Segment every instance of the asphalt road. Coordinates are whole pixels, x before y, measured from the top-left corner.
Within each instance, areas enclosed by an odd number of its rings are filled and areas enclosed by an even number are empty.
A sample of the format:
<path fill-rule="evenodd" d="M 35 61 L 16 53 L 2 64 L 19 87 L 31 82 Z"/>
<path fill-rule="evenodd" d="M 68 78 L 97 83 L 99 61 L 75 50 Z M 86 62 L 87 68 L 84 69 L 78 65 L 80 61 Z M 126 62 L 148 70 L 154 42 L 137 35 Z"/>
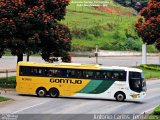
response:
<path fill-rule="evenodd" d="M 120 57 L 117 56 L 113 57 L 98 57 L 98 63 L 103 65 L 110 66 L 127 66 L 127 67 L 139 65 L 141 64 L 141 56 L 122 56 Z M 15 69 L 16 67 L 16 63 L 17 57 L 11 56 L 2 56 L 4 57 L 0 58 L 0 69 Z M 75 63 L 88 63 L 95 64 L 96 62 L 96 58 L 94 57 L 88 58 L 90 57 L 72 57 L 72 62 Z M 153 63 L 151 64 L 159 64 L 159 57 L 157 56 L 148 56 L 147 59 L 147 63 L 149 64 Z M 39 62 L 43 63 L 44 62 L 41 57 L 30 57 L 30 61 L 35 62 Z M 26 59 L 26 57 L 24 57 L 24 62 Z"/>
<path fill-rule="evenodd" d="M 27 120 L 29 119 L 40 120 L 82 120 L 80 119 L 87 120 L 94 119 L 94 114 L 143 114 L 144 112 L 148 113 L 150 111 L 155 107 L 160 104 L 160 93 L 159 95 L 160 87 L 160 80 L 149 80 L 151 81 L 147 81 L 147 95 L 144 99 L 137 101 L 132 101 L 118 102 L 114 100 L 104 99 L 97 99 L 75 98 L 69 97 L 51 98 L 47 97 L 43 98 L 39 98 L 34 95 L 24 95 L 18 94 L 14 91 L 10 91 L 8 90 L 5 92 L 4 90 L 0 90 L 2 96 L 10 97 L 12 100 L 5 104 L 5 103 L 0 104 L 0 114 L 12 113 L 13 114 L 23 114 L 25 115 L 19 116 L 20 119 Z M 92 114 L 90 115 L 85 115 L 83 114 Z M 36 115 L 39 114 L 43 114 L 43 116 L 41 115 Z M 69 115 L 65 115 L 66 114 L 71 114 Z"/>
<path fill-rule="evenodd" d="M 1 114 L 11 113 L 14 114 L 23 114 L 22 116 L 18 116 L 20 120 L 26 120 L 30 119 L 39 120 L 82 120 L 80 119 L 86 120 L 95 119 L 95 116 L 92 114 L 140 114 L 146 112 L 151 111 L 155 106 L 160 105 L 160 93 L 159 95 L 160 87 L 160 80 L 153 81 L 153 80 L 147 82 L 148 89 L 146 98 L 142 100 L 138 101 L 136 101 L 116 102 L 115 100 L 101 99 L 97 99 L 75 98 L 70 97 L 52 98 L 48 98 L 50 97 L 43 98 L 39 98 L 33 95 L 20 95 L 15 92 L 16 91 L 11 90 L 3 91 L 5 90 L 0 90 L 0 94 L 1 96 L 5 96 L 11 98 L 12 100 L 6 103 L 0 103 L 0 120 L 1 118 Z M 98 63 L 107 66 L 125 66 L 129 67 L 134 66 L 141 64 L 141 56 L 124 56 L 126 57 L 121 56 L 123 57 L 99 57 L 98 59 Z M 0 69 L 15 69 L 16 67 L 16 57 L 11 56 L 5 57 L 7 56 L 0 58 Z M 71 62 L 80 63 L 95 63 L 96 61 L 95 57 L 90 58 L 86 57 L 73 57 Z M 158 56 L 148 56 L 147 63 L 159 64 L 159 60 Z M 39 62 L 45 62 L 40 58 L 42 57 L 30 57 L 30 61 Z M 91 114 L 90 116 L 86 116 L 83 114 Z M 0 76 L 6 75 L 2 73 L 1 73 L 0 72 Z M 11 75 L 15 73 L 10 73 L 7 75 Z M 71 114 L 69 115 L 64 115 L 66 114 Z M 43 116 L 41 115 L 39 114 L 43 114 Z M 24 59 L 26 59 L 25 56 Z"/>
<path fill-rule="evenodd" d="M 106 66 L 124 66 L 129 67 L 136 66 L 141 64 L 141 56 L 125 56 L 117 57 L 119 56 L 116 56 L 112 57 L 98 57 L 98 63 Z M 14 69 L 15 71 L 16 67 L 16 63 L 17 57 L 13 56 L 2 56 L 4 57 L 0 58 L 0 71 L 3 70 L 10 69 Z M 72 57 L 72 62 L 77 63 L 88 63 L 95 64 L 96 62 L 96 58 L 94 57 L 91 58 L 87 57 Z M 158 64 L 159 62 L 159 57 L 157 56 L 148 56 L 147 61 L 147 63 L 152 64 L 150 63 L 154 64 Z M 44 63 L 44 62 L 41 57 L 30 57 L 30 61 L 35 62 L 37 62 Z M 0 77 L 6 77 L 6 73 L 0 73 Z M 16 74 L 14 73 L 8 73 L 8 76 L 13 76 Z M 24 62 L 26 59 L 26 57 L 24 57 Z"/>

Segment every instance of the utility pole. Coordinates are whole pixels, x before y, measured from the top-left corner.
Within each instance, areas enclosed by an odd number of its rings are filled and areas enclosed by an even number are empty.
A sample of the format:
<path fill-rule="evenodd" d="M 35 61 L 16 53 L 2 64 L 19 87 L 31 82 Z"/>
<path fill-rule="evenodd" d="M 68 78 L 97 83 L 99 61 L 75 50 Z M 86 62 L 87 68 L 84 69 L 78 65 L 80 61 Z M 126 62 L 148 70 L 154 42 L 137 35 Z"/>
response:
<path fill-rule="evenodd" d="M 159 66 L 160 64 L 160 51 L 159 53 Z"/>
<path fill-rule="evenodd" d="M 96 64 L 98 64 L 98 48 L 99 50 L 98 45 L 96 45 L 95 55 L 96 59 Z"/>
<path fill-rule="evenodd" d="M 142 47 L 142 64 L 146 64 L 147 62 L 147 55 L 146 48 L 146 44 L 143 44 Z"/>

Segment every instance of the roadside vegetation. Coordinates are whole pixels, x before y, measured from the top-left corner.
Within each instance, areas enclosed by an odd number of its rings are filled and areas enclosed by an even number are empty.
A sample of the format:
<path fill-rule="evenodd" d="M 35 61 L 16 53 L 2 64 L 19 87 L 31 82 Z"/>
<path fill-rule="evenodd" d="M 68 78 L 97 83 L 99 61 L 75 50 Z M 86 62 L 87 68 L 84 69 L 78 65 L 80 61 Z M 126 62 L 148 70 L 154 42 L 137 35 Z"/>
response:
<path fill-rule="evenodd" d="M 159 71 L 160 73 L 160 65 L 152 64 L 144 64 L 139 67 L 142 67 L 146 69 Z"/>
<path fill-rule="evenodd" d="M 156 65 L 150 64 L 151 65 L 147 64 L 143 64 L 145 65 L 140 65 L 140 67 L 138 67 L 144 71 L 145 78 L 148 79 L 152 79 L 157 78 L 155 79 L 160 79 L 160 65 Z"/>
<path fill-rule="evenodd" d="M 160 115 L 160 105 L 157 107 L 156 107 L 153 114 L 156 115 Z"/>
<path fill-rule="evenodd" d="M 144 119 L 148 120 L 150 119 L 151 120 L 151 119 L 154 120 L 158 119 L 156 120 L 160 119 L 160 105 L 158 106 L 154 109 L 153 113 L 152 113 L 148 116 L 146 116 L 148 117 Z"/>
<path fill-rule="evenodd" d="M 0 102 L 10 100 L 8 98 L 2 97 L 0 95 Z"/>
<path fill-rule="evenodd" d="M 15 88 L 16 86 L 16 77 L 14 76 L 6 78 L 0 78 L 0 88 Z"/>
<path fill-rule="evenodd" d="M 71 3 L 67 8 L 67 13 L 65 18 L 66 19 L 61 22 L 65 24 L 70 28 L 73 39 L 72 42 L 72 51 L 89 51 L 95 49 L 95 45 L 99 45 L 99 48 L 105 50 L 114 50 L 129 51 L 127 50 L 136 51 L 141 51 L 142 40 L 140 39 L 135 31 L 134 25 L 137 18 L 138 18 L 138 14 L 137 13 L 134 9 L 126 7 L 121 6 L 120 4 L 116 3 L 111 0 L 109 0 L 108 6 L 105 8 L 106 7 L 101 7 L 101 9 L 93 7 L 81 7 L 75 5 L 77 4 Z M 157 51 L 154 46 L 150 45 L 152 46 L 148 46 L 148 52 L 157 52 Z"/>

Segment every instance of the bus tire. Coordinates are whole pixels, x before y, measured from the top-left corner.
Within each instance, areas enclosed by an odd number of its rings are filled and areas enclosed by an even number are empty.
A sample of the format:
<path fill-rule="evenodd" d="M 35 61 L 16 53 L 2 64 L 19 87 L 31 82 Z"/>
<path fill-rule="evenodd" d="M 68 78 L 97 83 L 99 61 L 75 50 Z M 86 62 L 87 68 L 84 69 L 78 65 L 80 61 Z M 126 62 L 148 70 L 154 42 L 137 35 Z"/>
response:
<path fill-rule="evenodd" d="M 47 92 L 47 90 L 45 88 L 41 87 L 37 89 L 36 92 L 37 96 L 40 97 L 45 97 Z"/>
<path fill-rule="evenodd" d="M 49 91 L 49 96 L 52 98 L 57 98 L 59 95 L 59 90 L 56 88 L 51 88 Z"/>
<path fill-rule="evenodd" d="M 120 92 L 116 92 L 114 96 L 117 101 L 121 102 L 125 100 L 126 98 L 126 96 L 124 92 L 118 91 Z"/>

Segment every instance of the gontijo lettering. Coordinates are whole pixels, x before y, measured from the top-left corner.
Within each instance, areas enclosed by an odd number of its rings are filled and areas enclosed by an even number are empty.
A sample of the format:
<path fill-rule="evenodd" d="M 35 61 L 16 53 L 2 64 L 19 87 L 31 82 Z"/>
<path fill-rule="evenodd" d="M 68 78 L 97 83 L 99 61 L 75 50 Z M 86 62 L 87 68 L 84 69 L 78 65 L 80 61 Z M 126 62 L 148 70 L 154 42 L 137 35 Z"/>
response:
<path fill-rule="evenodd" d="M 50 79 L 50 82 L 53 83 L 63 83 L 76 84 L 82 84 L 82 80 L 78 80 L 64 79 Z"/>

